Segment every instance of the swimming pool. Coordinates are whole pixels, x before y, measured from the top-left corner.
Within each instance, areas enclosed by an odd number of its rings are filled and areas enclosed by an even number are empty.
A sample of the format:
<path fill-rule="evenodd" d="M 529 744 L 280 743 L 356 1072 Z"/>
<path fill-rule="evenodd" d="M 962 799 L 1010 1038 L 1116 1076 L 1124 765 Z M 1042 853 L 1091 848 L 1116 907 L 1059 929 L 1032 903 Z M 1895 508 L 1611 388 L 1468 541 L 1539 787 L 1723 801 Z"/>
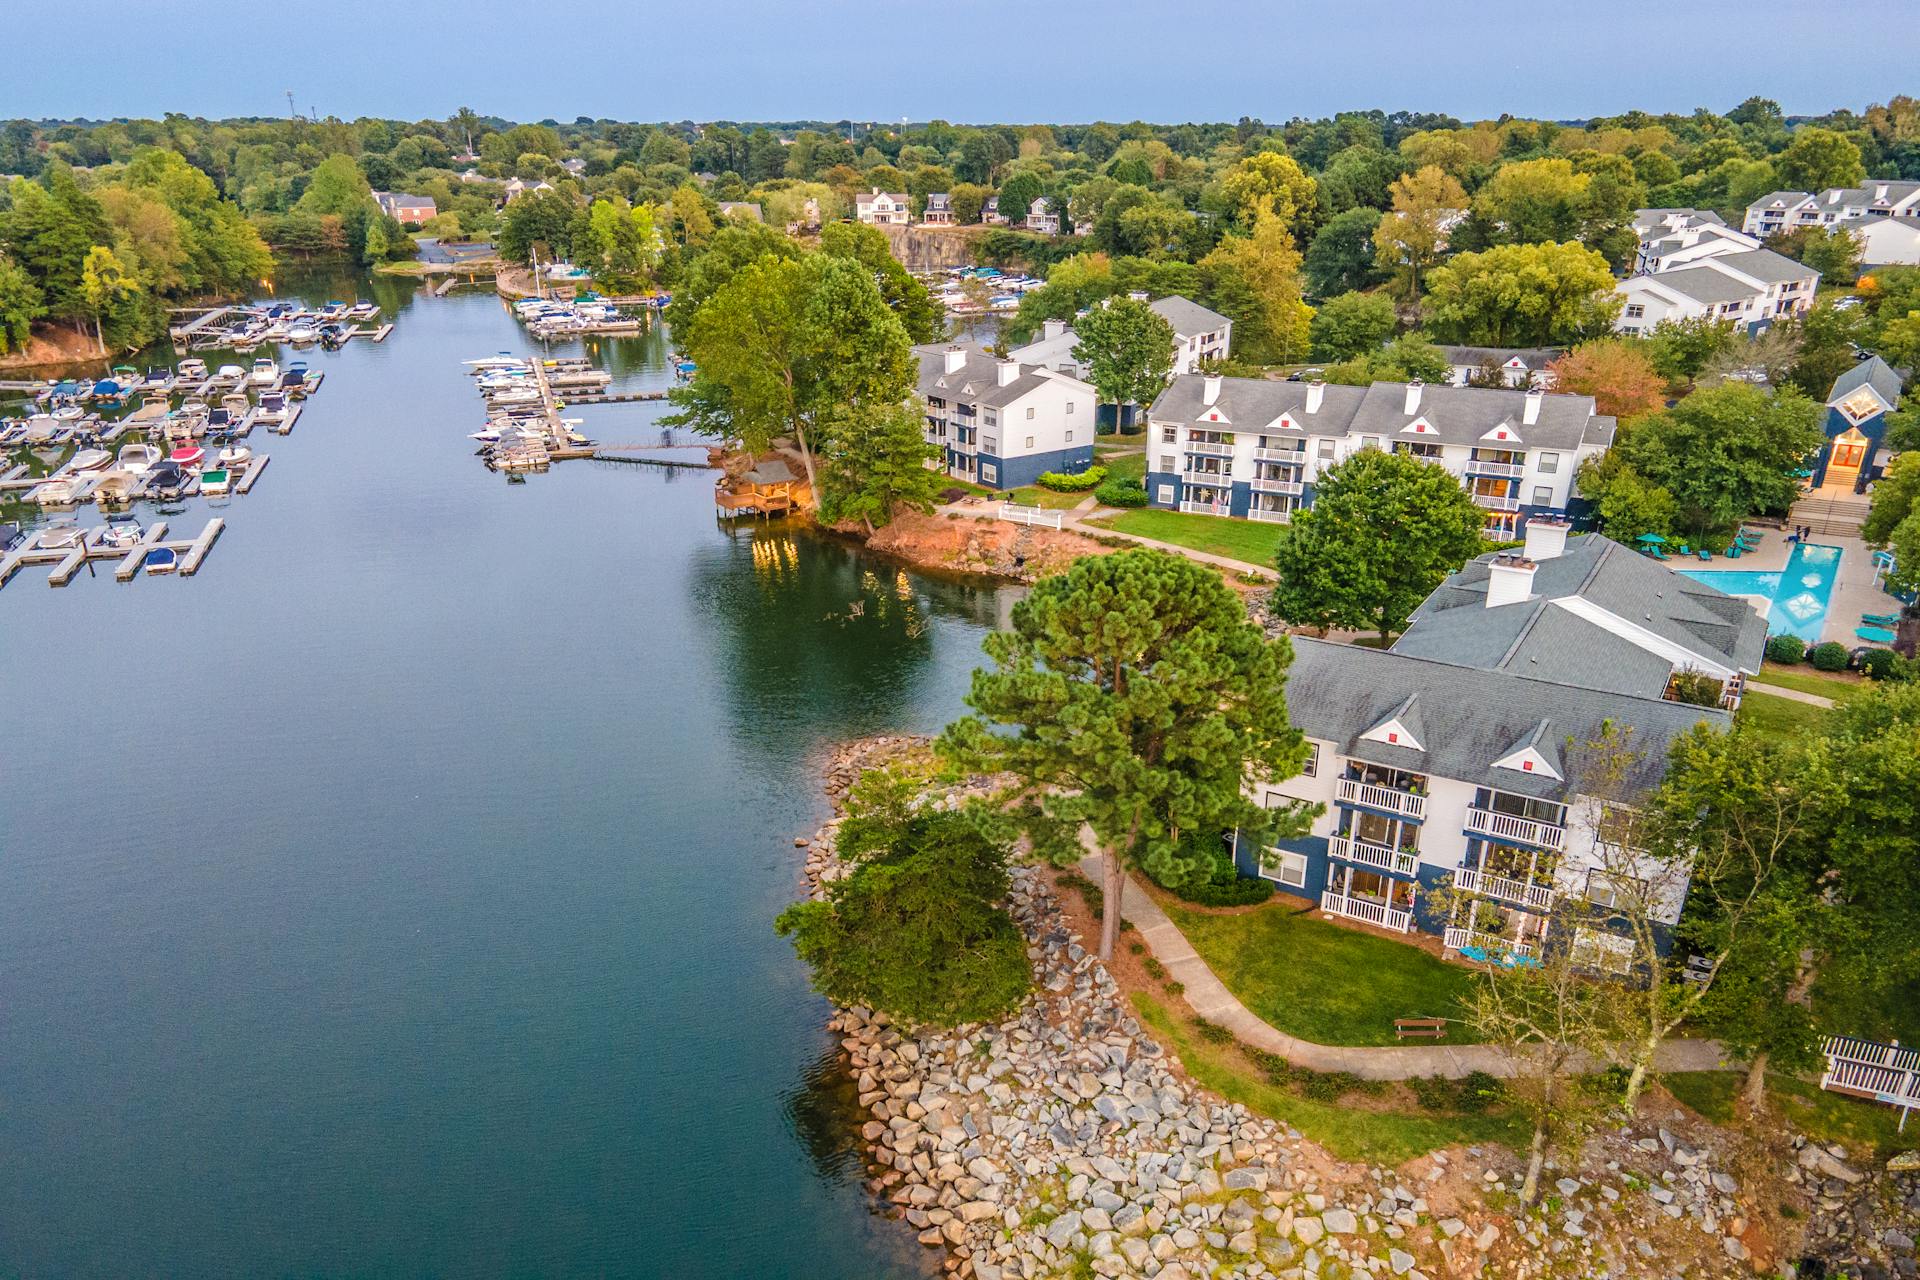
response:
<path fill-rule="evenodd" d="M 1731 595 L 1764 597 L 1768 602 L 1767 618 L 1769 634 L 1791 634 L 1811 643 L 1819 643 L 1843 550 L 1832 545 L 1796 544 L 1783 570 L 1768 572 L 1733 570 L 1680 569 L 1681 573 Z"/>

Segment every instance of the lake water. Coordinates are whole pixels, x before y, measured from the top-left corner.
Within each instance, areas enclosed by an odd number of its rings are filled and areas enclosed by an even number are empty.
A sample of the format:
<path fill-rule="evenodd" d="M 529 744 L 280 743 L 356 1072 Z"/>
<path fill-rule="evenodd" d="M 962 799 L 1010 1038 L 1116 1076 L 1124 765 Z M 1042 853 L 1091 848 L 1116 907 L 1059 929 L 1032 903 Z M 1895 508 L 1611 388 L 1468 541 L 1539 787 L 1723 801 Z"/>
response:
<path fill-rule="evenodd" d="M 882 730 L 933 730 L 956 713 L 982 637 L 1011 603 L 1003 590 L 931 581 L 780 526 L 724 530 L 712 518 L 710 474 L 576 461 L 510 486 L 469 454 L 482 414 L 459 360 L 527 343 L 491 294 L 430 298 L 396 282 L 312 279 L 306 298 L 376 296 L 398 324 L 388 342 L 306 355 L 327 377 L 290 437 L 254 436 L 274 462 L 255 491 L 226 505 L 227 531 L 195 579 L 88 580 L 54 592 L 28 568 L 0 598 L 0 1274 L 608 1275 L 864 1278 L 921 1275 L 929 1263 L 906 1226 L 873 1215 L 822 1003 L 770 920 L 797 892 L 795 836 L 824 814 L 813 764 L 832 740 Z M 666 341 L 659 333 L 591 348 L 627 387 L 666 385 Z M 616 443 L 659 439 L 657 405 L 586 407 L 589 434 Z M 174 528 L 198 530 L 207 510 L 197 502 Z"/>

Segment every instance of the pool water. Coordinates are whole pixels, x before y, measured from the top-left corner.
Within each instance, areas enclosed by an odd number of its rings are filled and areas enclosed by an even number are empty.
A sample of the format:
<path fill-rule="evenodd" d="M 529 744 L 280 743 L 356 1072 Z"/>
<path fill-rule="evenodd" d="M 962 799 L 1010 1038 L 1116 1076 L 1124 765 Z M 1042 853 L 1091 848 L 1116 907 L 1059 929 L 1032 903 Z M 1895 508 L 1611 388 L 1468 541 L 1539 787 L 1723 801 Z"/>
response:
<path fill-rule="evenodd" d="M 1769 634 L 1790 634 L 1814 644 L 1820 641 L 1842 554 L 1841 547 L 1803 543 L 1795 546 L 1784 569 L 1774 572 L 1682 569 L 1678 572 L 1731 595 L 1764 597 L 1768 602 L 1767 618 Z"/>

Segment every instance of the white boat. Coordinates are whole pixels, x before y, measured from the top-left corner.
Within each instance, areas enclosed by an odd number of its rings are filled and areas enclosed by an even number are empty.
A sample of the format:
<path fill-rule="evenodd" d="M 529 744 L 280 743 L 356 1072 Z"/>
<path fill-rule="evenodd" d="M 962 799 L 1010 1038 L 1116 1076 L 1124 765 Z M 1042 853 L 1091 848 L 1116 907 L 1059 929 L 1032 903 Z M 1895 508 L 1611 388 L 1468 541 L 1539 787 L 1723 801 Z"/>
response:
<path fill-rule="evenodd" d="M 200 476 L 202 493 L 210 495 L 224 495 L 230 490 L 232 478 L 230 472 L 221 468 L 215 468 L 202 471 Z"/>
<path fill-rule="evenodd" d="M 85 416 L 85 411 L 81 406 L 71 404 L 55 409 L 50 416 L 60 421 L 76 421 Z"/>
<path fill-rule="evenodd" d="M 94 545 L 103 549 L 114 550 L 129 550 L 141 540 L 142 532 L 137 523 L 108 524 L 95 532 L 92 539 Z"/>
<path fill-rule="evenodd" d="M 73 471 L 92 471 L 105 467 L 112 459 L 112 455 L 105 449 L 82 449 L 75 453 L 68 464 Z"/>
<path fill-rule="evenodd" d="M 502 352 L 496 355 L 462 362 L 477 372 L 492 369 L 522 366 L 526 366 L 526 358 L 512 355 L 506 352 Z"/>
<path fill-rule="evenodd" d="M 245 380 L 247 372 L 238 365 L 229 364 L 220 366 L 215 376 L 218 380 L 231 382 L 238 384 Z"/>
<path fill-rule="evenodd" d="M 75 504 L 74 487 L 71 482 L 64 480 L 48 480 L 36 486 L 26 494 L 26 501 L 44 506 L 59 506 Z"/>
<path fill-rule="evenodd" d="M 221 469 L 234 470 L 245 465 L 251 459 L 251 449 L 243 445 L 231 445 L 221 449 L 216 456 Z"/>
<path fill-rule="evenodd" d="M 35 545 L 36 549 L 51 550 L 67 549 L 79 545 L 84 537 L 83 531 L 71 523 L 62 522 L 51 526 L 41 532 Z"/>
<path fill-rule="evenodd" d="M 254 360 L 247 381 L 252 385 L 270 386 L 277 382 L 280 371 L 276 362 L 270 358 L 262 357 Z"/>
<path fill-rule="evenodd" d="M 204 379 L 207 374 L 207 366 L 204 360 L 197 357 L 189 357 L 180 361 L 176 371 L 178 377 L 182 379 Z"/>
<path fill-rule="evenodd" d="M 288 337 L 291 342 L 297 345 L 302 344 L 310 344 L 318 339 L 318 331 L 313 325 L 306 323 L 297 323 L 290 327 Z"/>
<path fill-rule="evenodd" d="M 514 388 L 492 391 L 488 397 L 491 403 L 502 405 L 532 403 L 539 400 L 539 392 L 532 388 Z"/>

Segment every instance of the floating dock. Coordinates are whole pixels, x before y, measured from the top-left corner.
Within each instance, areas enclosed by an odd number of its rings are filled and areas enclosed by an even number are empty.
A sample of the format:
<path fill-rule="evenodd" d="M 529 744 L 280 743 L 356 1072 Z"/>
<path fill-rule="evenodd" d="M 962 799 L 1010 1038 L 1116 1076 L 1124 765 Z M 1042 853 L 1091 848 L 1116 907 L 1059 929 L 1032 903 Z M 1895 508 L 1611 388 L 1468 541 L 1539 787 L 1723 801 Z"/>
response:
<path fill-rule="evenodd" d="M 131 547 L 110 546 L 98 541 L 106 528 L 91 529 L 72 545 L 50 548 L 35 546 L 40 534 L 31 535 L 27 543 L 0 558 L 0 587 L 10 581 L 21 568 L 30 565 L 52 565 L 47 581 L 51 587 L 65 587 L 89 561 L 116 560 L 114 575 L 117 581 L 128 582 L 142 571 L 147 554 L 156 549 L 172 550 L 179 557 L 177 572 L 184 577 L 196 573 L 224 529 L 224 521 L 217 517 L 210 519 L 198 535 L 190 539 L 166 540 L 167 525 L 163 520 L 148 527 Z"/>

